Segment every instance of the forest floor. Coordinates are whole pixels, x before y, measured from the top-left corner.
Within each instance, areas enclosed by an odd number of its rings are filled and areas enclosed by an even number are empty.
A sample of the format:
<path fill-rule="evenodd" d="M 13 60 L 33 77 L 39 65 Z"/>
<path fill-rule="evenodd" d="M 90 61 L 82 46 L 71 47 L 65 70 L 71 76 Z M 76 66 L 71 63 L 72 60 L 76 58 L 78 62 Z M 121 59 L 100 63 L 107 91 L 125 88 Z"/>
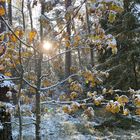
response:
<path fill-rule="evenodd" d="M 71 116 L 62 112 L 60 108 L 55 106 L 47 106 L 50 111 L 42 116 L 41 131 L 41 135 L 42 139 L 40 140 L 140 140 L 140 125 L 138 124 L 133 124 L 130 120 L 123 122 L 122 120 L 112 121 L 116 118 L 112 115 L 107 115 L 101 110 L 97 113 L 95 115 L 94 120 L 86 120 L 81 117 L 75 116 Z M 35 140 L 35 128 L 34 124 L 31 124 L 35 121 L 33 121 L 34 117 L 23 117 L 23 125 L 24 123 L 23 130 L 23 140 Z M 13 136 L 14 140 L 18 140 L 18 127 L 13 122 Z M 13 121 L 18 122 L 18 118 L 13 118 Z M 138 121 L 140 119 L 139 115 L 138 117 Z M 98 125 L 100 124 L 105 124 L 103 125 Z"/>

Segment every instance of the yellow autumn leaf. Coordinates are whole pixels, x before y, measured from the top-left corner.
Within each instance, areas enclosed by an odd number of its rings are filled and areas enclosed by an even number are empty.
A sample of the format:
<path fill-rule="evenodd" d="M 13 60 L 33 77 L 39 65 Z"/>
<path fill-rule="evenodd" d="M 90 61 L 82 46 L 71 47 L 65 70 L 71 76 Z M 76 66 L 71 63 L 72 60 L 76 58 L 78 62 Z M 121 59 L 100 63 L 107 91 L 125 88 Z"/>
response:
<path fill-rule="evenodd" d="M 67 41 L 66 40 L 65 45 L 68 49 L 70 47 L 70 43 L 71 42 Z"/>
<path fill-rule="evenodd" d="M 12 0 L 7 0 L 7 3 L 10 3 L 11 1 Z M 6 0 L 2 0 L 4 1 Z"/>
<path fill-rule="evenodd" d="M 81 37 L 78 35 L 77 34 L 74 38 L 75 41 L 80 41 Z"/>
<path fill-rule="evenodd" d="M 136 98 L 135 98 L 134 102 L 135 106 L 140 107 L 140 98 L 138 97 Z"/>
<path fill-rule="evenodd" d="M 137 114 L 135 115 L 140 115 L 140 108 L 139 108 L 137 109 L 136 109 L 135 113 Z"/>
<path fill-rule="evenodd" d="M 82 103 L 81 105 L 80 103 L 80 107 L 85 110 L 87 107 L 86 103 Z"/>
<path fill-rule="evenodd" d="M 4 40 L 5 34 L 0 34 L 0 42 Z"/>
<path fill-rule="evenodd" d="M 73 46 L 76 47 L 79 45 L 79 40 L 80 42 L 81 38 L 79 35 L 75 35 L 77 36 L 74 36 L 74 42 Z"/>
<path fill-rule="evenodd" d="M 11 49 L 15 49 L 15 47 L 13 43 L 9 42 L 8 42 L 7 46 Z"/>
<path fill-rule="evenodd" d="M 91 91 L 87 92 L 87 97 L 89 97 L 93 99 L 95 97 L 96 93 L 97 92 L 89 92 Z"/>
<path fill-rule="evenodd" d="M 73 113 L 77 112 L 80 106 L 81 105 L 77 102 L 73 102 L 70 107 L 71 107 L 71 113 Z"/>
<path fill-rule="evenodd" d="M 127 116 L 128 114 L 129 116 L 130 112 L 128 109 L 124 109 L 123 111 L 123 115 Z"/>
<path fill-rule="evenodd" d="M 73 67 L 70 67 L 71 74 L 72 73 L 76 73 L 77 71 L 77 67 L 72 66 Z"/>
<path fill-rule="evenodd" d="M 92 88 L 96 86 L 95 80 L 92 80 L 90 84 L 90 88 L 91 86 Z"/>
<path fill-rule="evenodd" d="M 20 63 L 19 59 L 15 59 L 14 62 L 16 65 L 20 64 Z"/>
<path fill-rule="evenodd" d="M 0 67 L 0 71 L 3 71 L 5 68 L 3 64 L 1 64 Z"/>
<path fill-rule="evenodd" d="M 94 104 L 97 106 L 101 105 L 101 103 L 103 100 L 104 99 L 103 96 L 100 96 L 94 99 Z"/>
<path fill-rule="evenodd" d="M 75 81 L 71 83 L 70 86 L 70 90 L 73 91 L 77 92 L 82 93 L 83 91 L 81 84 L 76 81 Z"/>
<path fill-rule="evenodd" d="M 76 92 L 71 92 L 70 96 L 72 100 L 78 97 L 78 93 Z"/>
<path fill-rule="evenodd" d="M 88 107 L 84 112 L 84 116 L 88 116 L 86 117 L 90 118 L 94 117 L 95 113 L 95 112 L 92 107 Z"/>
<path fill-rule="evenodd" d="M 108 18 L 110 23 L 113 23 L 115 21 L 116 17 L 117 16 L 113 13 L 109 13 L 109 17 Z"/>
<path fill-rule="evenodd" d="M 3 74 L 6 76 L 10 76 L 8 77 L 12 76 L 11 72 L 7 72 Z"/>
<path fill-rule="evenodd" d="M 59 100 L 62 101 L 67 99 L 67 95 L 65 94 L 63 94 L 59 96 Z"/>
<path fill-rule="evenodd" d="M 32 87 L 30 87 L 29 91 L 34 94 L 35 92 L 36 94 L 36 90 Z"/>
<path fill-rule="evenodd" d="M 11 42 L 16 43 L 17 42 L 17 38 L 15 37 L 16 36 L 10 33 L 8 34 L 9 36 L 9 38 Z"/>
<path fill-rule="evenodd" d="M 37 33 L 36 29 L 32 29 L 29 33 L 29 43 L 31 43 L 35 38 L 37 34 Z"/>
<path fill-rule="evenodd" d="M 42 81 L 43 86 L 46 87 L 51 86 L 51 81 L 46 79 Z"/>
<path fill-rule="evenodd" d="M 2 56 L 5 52 L 6 48 L 7 47 L 3 45 L 1 46 L 0 47 L 0 56 Z"/>
<path fill-rule="evenodd" d="M 129 98 L 125 95 L 121 95 L 120 98 L 119 96 L 117 101 L 122 105 L 124 105 L 124 104 L 129 102 Z"/>
<path fill-rule="evenodd" d="M 90 81 L 95 81 L 94 78 L 94 77 L 91 71 L 85 71 L 87 72 L 83 72 L 83 75 L 85 79 L 86 80 L 92 82 Z"/>
<path fill-rule="evenodd" d="M 71 109 L 70 106 L 66 105 L 62 107 L 63 112 L 69 114 L 71 113 Z"/>
<path fill-rule="evenodd" d="M 112 104 L 110 101 L 109 103 L 107 103 L 106 107 L 105 107 L 108 112 L 111 112 Z"/>
<path fill-rule="evenodd" d="M 113 114 L 118 113 L 119 113 L 120 109 L 120 105 L 121 106 L 119 102 L 115 101 L 114 103 L 114 101 L 110 101 L 106 106 L 106 110 L 113 113 Z"/>
<path fill-rule="evenodd" d="M 118 102 L 114 102 L 114 103 L 111 108 L 111 112 L 114 113 L 119 113 L 120 109 L 120 104 Z"/>
<path fill-rule="evenodd" d="M 117 54 L 118 50 L 117 47 L 113 47 L 112 50 L 112 54 Z"/>
<path fill-rule="evenodd" d="M 120 6 L 113 4 L 112 3 L 109 7 L 109 11 L 110 10 L 120 13 L 124 11 L 124 9 Z"/>
<path fill-rule="evenodd" d="M 16 27 L 15 31 L 14 31 L 16 35 L 20 38 L 22 38 L 24 33 L 24 32 L 21 26 L 17 26 L 19 27 Z"/>
<path fill-rule="evenodd" d="M 0 7 L 0 16 L 4 16 L 5 14 L 5 10 L 3 6 L 1 4 Z"/>
<path fill-rule="evenodd" d="M 96 99 L 95 98 L 94 103 L 97 107 L 98 106 L 101 104 L 101 101 Z"/>

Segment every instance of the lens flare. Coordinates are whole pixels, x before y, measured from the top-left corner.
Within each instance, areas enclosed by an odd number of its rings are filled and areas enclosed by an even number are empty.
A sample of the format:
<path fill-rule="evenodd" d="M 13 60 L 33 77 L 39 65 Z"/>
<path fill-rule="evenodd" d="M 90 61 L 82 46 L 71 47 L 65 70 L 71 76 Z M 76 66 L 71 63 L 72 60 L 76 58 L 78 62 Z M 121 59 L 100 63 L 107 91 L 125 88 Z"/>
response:
<path fill-rule="evenodd" d="M 44 49 L 49 51 L 50 50 L 52 49 L 52 45 L 51 42 L 47 41 L 44 41 L 43 43 L 43 47 Z"/>

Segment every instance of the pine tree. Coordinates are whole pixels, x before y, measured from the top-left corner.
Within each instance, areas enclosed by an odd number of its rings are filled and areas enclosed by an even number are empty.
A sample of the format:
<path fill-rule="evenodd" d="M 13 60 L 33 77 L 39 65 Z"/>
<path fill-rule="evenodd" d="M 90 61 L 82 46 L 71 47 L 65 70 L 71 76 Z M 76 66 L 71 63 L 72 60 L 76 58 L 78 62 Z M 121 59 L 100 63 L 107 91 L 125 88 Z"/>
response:
<path fill-rule="evenodd" d="M 116 21 L 112 24 L 108 23 L 107 16 L 104 16 L 104 19 L 101 20 L 101 23 L 102 27 L 106 30 L 106 34 L 107 33 L 113 34 L 116 37 L 117 41 L 118 50 L 119 50 L 117 55 L 111 55 L 110 51 L 105 52 L 105 54 L 100 55 L 99 59 L 100 60 L 98 61 L 103 63 L 98 67 L 107 71 L 110 72 L 110 76 L 106 83 L 105 83 L 108 87 L 109 85 L 115 88 L 127 89 L 130 87 L 136 89 L 140 88 L 140 83 L 139 85 L 140 79 L 140 72 L 139 74 L 140 68 L 140 60 L 139 62 L 140 54 L 140 42 L 139 38 L 140 32 L 139 24 L 140 26 L 139 17 L 139 12 L 137 8 L 137 4 L 140 3 L 140 2 L 135 0 L 136 1 L 130 0 L 132 1 L 124 1 L 124 12 L 116 17 Z"/>

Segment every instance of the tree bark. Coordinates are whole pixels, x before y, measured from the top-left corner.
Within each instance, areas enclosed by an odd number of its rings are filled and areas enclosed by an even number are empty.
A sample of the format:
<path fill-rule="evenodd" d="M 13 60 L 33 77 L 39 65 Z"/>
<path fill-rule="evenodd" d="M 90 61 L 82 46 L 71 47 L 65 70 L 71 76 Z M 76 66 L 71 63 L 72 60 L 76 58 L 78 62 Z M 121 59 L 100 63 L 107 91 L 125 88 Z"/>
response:
<path fill-rule="evenodd" d="M 10 113 L 8 113 L 7 114 L 6 109 L 5 107 L 0 107 L 0 118 L 1 124 L 3 127 L 2 131 L 1 129 L 0 132 L 0 140 L 13 140 L 12 135 L 11 119 L 11 117 Z"/>
<path fill-rule="evenodd" d="M 41 66 L 42 60 L 42 56 L 40 53 L 39 59 L 37 63 L 38 67 L 37 68 L 37 83 L 36 98 L 36 140 L 41 140 L 40 131 L 41 116 L 41 115 L 40 112 L 41 114 L 40 107 L 40 92 L 41 80 L 40 76 L 41 78 Z"/>
<path fill-rule="evenodd" d="M 10 25 L 12 25 L 12 0 L 9 0 L 8 7 L 8 20 Z"/>
<path fill-rule="evenodd" d="M 32 2 L 28 1 L 28 5 L 27 5 L 29 13 L 30 19 L 31 29 L 33 29 L 33 23 L 32 14 L 31 3 Z"/>
<path fill-rule="evenodd" d="M 91 33 L 90 24 L 89 16 L 87 4 L 86 2 L 86 13 L 87 27 L 87 34 L 90 34 Z M 93 48 L 95 46 L 91 44 L 90 47 L 90 62 L 91 66 L 94 66 L 94 53 Z"/>
<path fill-rule="evenodd" d="M 22 45 L 20 42 L 19 49 L 19 54 L 20 68 L 21 73 L 20 74 L 20 83 L 19 81 L 20 85 L 19 83 L 20 88 L 19 86 L 18 99 L 18 111 L 19 125 L 19 140 L 23 140 L 22 133 L 22 121 L 21 106 L 21 93 L 23 82 L 23 77 L 24 71 L 22 63 L 22 56 L 21 55 L 22 51 L 21 53 Z"/>
<path fill-rule="evenodd" d="M 42 68 L 42 63 L 43 55 L 40 49 L 40 53 L 38 55 L 38 59 L 36 64 L 37 64 L 36 68 L 37 78 L 37 82 L 36 97 L 36 140 L 41 140 L 40 129 L 41 118 L 40 103 L 40 94 L 41 80 L 42 70 L 41 72 Z M 40 33 L 41 43 L 43 40 L 43 26 L 41 22 L 40 23 Z M 41 14 L 44 14 L 44 6 L 42 1 L 41 4 Z"/>
<path fill-rule="evenodd" d="M 66 52 L 65 59 L 65 77 L 68 77 L 69 76 L 71 72 L 70 73 L 71 61 L 71 52 L 69 51 L 70 52 Z M 68 19 L 66 19 L 67 21 L 67 25 L 66 29 L 68 36 L 68 40 L 70 43 L 71 39 L 70 40 L 71 32 L 71 14 L 70 16 L 69 14 Z M 67 12 L 68 7 L 71 6 L 71 2 L 72 4 L 71 0 L 67 0 L 65 1 L 66 5 L 65 3 L 66 10 Z M 66 51 L 70 49 L 71 48 L 66 47 Z"/>
<path fill-rule="evenodd" d="M 22 14 L 23 26 L 24 31 L 25 29 L 25 22 L 24 9 L 24 0 L 22 0 Z"/>

